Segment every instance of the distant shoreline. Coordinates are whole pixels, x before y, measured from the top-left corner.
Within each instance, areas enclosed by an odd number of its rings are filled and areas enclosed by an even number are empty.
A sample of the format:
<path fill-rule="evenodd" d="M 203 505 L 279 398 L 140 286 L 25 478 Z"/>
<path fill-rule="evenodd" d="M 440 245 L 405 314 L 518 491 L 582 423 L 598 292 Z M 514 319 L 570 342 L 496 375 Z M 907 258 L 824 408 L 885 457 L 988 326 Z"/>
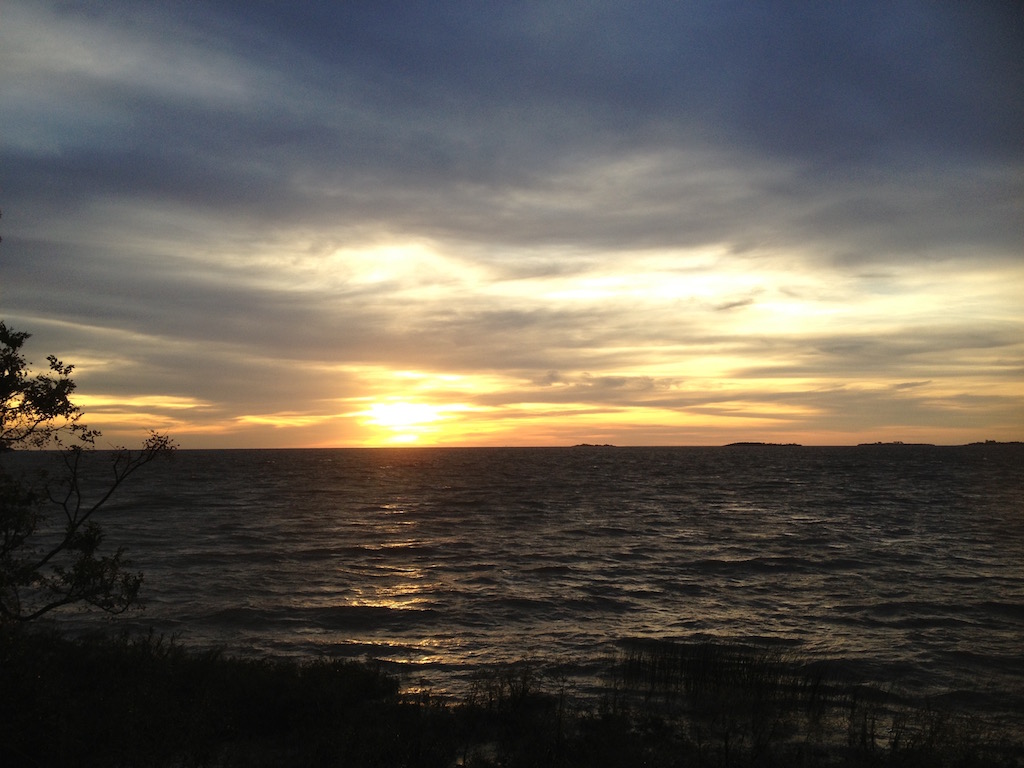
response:
<path fill-rule="evenodd" d="M 735 442 L 724 445 L 723 447 L 774 447 L 805 447 L 801 444 L 797 443 L 779 443 L 752 441 L 742 441 L 738 442 Z"/>
<path fill-rule="evenodd" d="M 931 443 L 908 443 L 901 441 L 891 441 L 885 442 L 879 441 L 870 443 L 860 443 L 855 447 L 873 447 L 877 446 L 896 447 L 941 447 L 937 444 Z M 956 446 L 940 446 L 943 447 L 966 447 L 977 446 L 1000 445 L 1024 445 L 1024 442 L 1018 441 L 1004 441 L 986 440 L 967 443 Z"/>
<path fill-rule="evenodd" d="M 853 444 L 819 444 L 783 443 L 756 441 L 741 441 L 715 445 L 680 444 L 623 445 L 582 443 L 571 445 L 451 445 L 446 444 L 357 446 L 274 446 L 252 447 L 182 447 L 177 450 L 185 452 L 233 452 L 316 451 L 383 451 L 398 450 L 405 451 L 428 450 L 516 450 L 633 449 L 709 449 L 755 447 L 824 449 L 847 449 L 880 447 L 901 448 L 915 448 L 924 447 L 948 449 L 952 448 L 1024 446 L 1024 441 L 1018 440 L 1007 441 L 986 440 L 955 444 L 921 443 L 897 441 L 882 441 Z M 60 450 L 52 449 L 20 448 L 0 451 L 0 456 L 59 454 Z M 102 454 L 117 452 L 117 448 L 98 447 L 93 453 Z"/>

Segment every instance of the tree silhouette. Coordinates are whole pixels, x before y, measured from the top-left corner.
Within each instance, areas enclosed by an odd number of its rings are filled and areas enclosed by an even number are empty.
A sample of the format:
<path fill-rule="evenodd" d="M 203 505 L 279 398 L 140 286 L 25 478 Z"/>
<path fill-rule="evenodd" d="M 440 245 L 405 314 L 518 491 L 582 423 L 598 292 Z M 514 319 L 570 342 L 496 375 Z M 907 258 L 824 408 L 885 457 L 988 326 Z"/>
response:
<path fill-rule="evenodd" d="M 169 437 L 153 431 L 140 450 L 116 449 L 110 456 L 110 474 L 100 487 L 87 477 L 85 460 L 100 433 L 81 424 L 81 410 L 69 399 L 76 387 L 70 376 L 74 368 L 50 355 L 48 372 L 33 374 L 21 350 L 30 334 L 10 329 L 0 321 L 0 625 L 28 622 L 63 606 L 85 603 L 111 613 L 123 612 L 136 600 L 143 574 L 131 571 L 122 547 L 110 552 L 103 548 L 104 533 L 95 516 L 133 472 L 176 447 Z M 24 452 L 16 449 L 45 449 L 57 472 L 41 468 L 33 471 L 20 462 L 16 471 L 11 458 Z"/>

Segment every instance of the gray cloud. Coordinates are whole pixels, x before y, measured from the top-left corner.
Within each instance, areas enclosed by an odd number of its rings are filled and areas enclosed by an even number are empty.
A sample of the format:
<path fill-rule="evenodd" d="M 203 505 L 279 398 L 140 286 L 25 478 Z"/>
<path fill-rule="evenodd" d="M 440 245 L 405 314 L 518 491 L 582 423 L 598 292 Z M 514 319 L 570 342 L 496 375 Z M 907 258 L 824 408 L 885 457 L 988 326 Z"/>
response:
<path fill-rule="evenodd" d="M 5 314 L 57 349 L 84 356 L 83 383 L 109 393 L 145 392 L 197 398 L 221 416 L 305 409 L 324 413 L 360 392 L 359 367 L 505 376 L 505 390 L 461 397 L 482 404 L 541 402 L 620 408 L 638 405 L 693 412 L 743 401 L 752 419 L 778 395 L 742 383 L 816 378 L 793 386 L 837 430 L 854 429 L 841 408 L 937 424 L 948 404 L 1021 423 L 1019 400 L 961 391 L 973 374 L 1001 383 L 1021 371 L 1020 318 L 1010 298 L 1024 254 L 1024 21 L 1014 4 L 884 3 L 750 6 L 656 2 L 637 10 L 618 3 L 344 3 L 205 3 L 195 8 L 162 1 L 69 3 L 16 0 L 4 6 L 0 40 L 0 101 L 6 126 L 0 141 L 0 201 L 5 209 L 0 286 Z M 374 264 L 345 254 L 391 244 L 419 244 L 445 263 L 398 266 L 375 275 Z M 787 302 L 849 317 L 850 327 L 780 326 Z M 900 296 L 929 308 L 883 322 L 874 303 Z M 610 275 L 626 281 L 655 268 L 664 273 L 644 288 L 618 287 Z M 711 365 L 707 393 L 680 394 L 679 381 L 693 387 Z M 843 385 L 881 376 L 872 395 Z M 951 299 L 939 299 L 934 284 L 945 280 Z M 662 288 L 657 300 L 628 293 Z"/>

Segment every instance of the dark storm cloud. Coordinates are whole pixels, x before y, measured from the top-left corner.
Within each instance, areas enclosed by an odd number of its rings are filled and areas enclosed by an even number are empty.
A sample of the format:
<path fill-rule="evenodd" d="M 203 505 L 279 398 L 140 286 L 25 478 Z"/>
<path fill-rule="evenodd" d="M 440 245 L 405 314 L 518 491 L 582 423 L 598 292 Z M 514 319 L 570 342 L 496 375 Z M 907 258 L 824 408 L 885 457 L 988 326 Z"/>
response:
<path fill-rule="evenodd" d="M 262 52 L 310 63 L 309 76 L 327 89 L 339 71 L 356 75 L 374 90 L 374 102 L 392 114 L 434 113 L 446 107 L 476 116 L 513 105 L 541 105 L 559 111 L 575 108 L 621 129 L 669 121 L 687 127 L 698 124 L 701 111 L 710 111 L 708 127 L 775 152 L 845 159 L 862 158 L 888 143 L 913 141 L 940 151 L 952 147 L 1004 157 L 1017 154 L 1020 101 L 1022 33 L 1019 9 L 1010 3 L 969 6 L 949 3 L 740 4 L 663 2 L 636 7 L 615 3 L 508 3 L 498 7 L 474 3 L 305 5 L 297 9 L 247 5 L 239 27 L 279 31 L 277 42 Z M 229 15 L 238 6 L 220 6 Z"/>
<path fill-rule="evenodd" d="M 117 192 L 222 208 L 250 206 L 268 219 L 326 215 L 361 216 L 377 202 L 390 201 L 411 226 L 435 225 L 461 232 L 467 217 L 452 216 L 426 198 L 441 182 L 457 203 L 483 193 L 480 209 L 515 227 L 540 213 L 530 209 L 521 217 L 501 206 L 510 188 L 543 192 L 560 172 L 569 175 L 617 154 L 669 152 L 664 194 L 681 196 L 690 167 L 671 158 L 680 142 L 698 142 L 733 153 L 738 165 L 768 156 L 797 162 L 801 176 L 782 180 L 796 197 L 871 169 L 899 174 L 927 159 L 1019 160 L 1019 128 L 1024 122 L 1024 52 L 1019 15 L 1002 6 L 851 4 L 841 6 L 653 4 L 639 12 L 618 4 L 589 4 L 581 11 L 557 4 L 433 4 L 213 5 L 197 13 L 175 13 L 172 5 L 135 3 L 90 15 L 90 21 L 153 37 L 165 23 L 189 45 L 217 46 L 212 62 L 228 70 L 206 95 L 174 91 L 175 72 L 135 81 L 78 73 L 72 98 L 85 113 L 102 109 L 120 117 L 105 139 L 91 131 L 84 147 L 67 135 L 64 152 L 51 157 L 4 157 L 11 182 L 26 178 L 24 163 L 37 167 L 41 194 L 74 197 Z M 884 211 L 868 212 L 840 198 L 851 217 L 886 224 Z M 663 232 L 668 215 L 647 215 L 637 228 Z M 590 210 L 566 213 L 568 227 L 595 222 Z M 294 176 L 306 173 L 318 183 L 312 190 L 295 189 Z M 570 236 L 541 221 L 542 237 Z M 338 188 L 340 200 L 322 197 L 323 186 Z M 241 90 L 233 100 L 222 97 L 232 85 Z"/>

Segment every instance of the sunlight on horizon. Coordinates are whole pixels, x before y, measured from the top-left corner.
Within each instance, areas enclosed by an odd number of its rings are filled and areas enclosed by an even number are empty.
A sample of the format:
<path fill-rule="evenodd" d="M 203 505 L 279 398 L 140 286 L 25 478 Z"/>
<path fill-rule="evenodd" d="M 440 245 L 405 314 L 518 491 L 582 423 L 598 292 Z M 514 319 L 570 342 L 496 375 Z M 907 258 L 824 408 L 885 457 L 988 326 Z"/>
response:
<path fill-rule="evenodd" d="M 464 406 L 453 404 L 432 404 L 421 401 L 393 399 L 371 403 L 368 408 L 355 414 L 363 424 L 372 428 L 372 437 L 365 443 L 407 444 L 418 443 L 422 440 L 434 443 L 444 439 L 450 428 L 448 424 L 456 413 L 468 409 Z"/>
<path fill-rule="evenodd" d="M 825 278 L 790 267 L 781 254 L 768 252 L 739 265 L 718 248 L 640 252 L 637 273 L 588 263 L 589 255 L 567 255 L 582 262 L 570 276 L 531 267 L 520 276 L 491 262 L 460 274 L 464 254 L 449 255 L 429 242 L 380 242 L 375 245 L 330 251 L 323 265 L 294 254 L 299 266 L 289 289 L 302 289 L 331 274 L 359 295 L 385 285 L 393 302 L 384 325 L 411 331 L 414 340 L 375 363 L 374 351 L 353 347 L 363 362 L 345 362 L 349 340 L 331 333 L 319 336 L 318 359 L 293 364 L 294 380 L 308 383 L 285 407 L 273 397 L 253 397 L 239 414 L 161 380 L 168 394 L 83 394 L 77 397 L 89 421 L 115 440 L 131 443 L 148 427 L 171 433 L 184 445 L 258 447 L 560 445 L 587 443 L 686 445 L 754 441 L 844 444 L 878 440 L 945 442 L 1017 438 L 1015 343 L 1010 336 L 1006 298 L 999 300 L 998 288 L 1022 276 L 1019 268 L 1005 267 L 971 278 L 972 298 L 946 310 L 951 273 L 920 275 L 898 265 Z M 981 304 L 992 341 L 961 333 L 961 312 L 981 313 Z M 86 354 L 88 377 L 98 377 L 115 364 Z M 264 362 L 255 347 L 236 358 L 255 372 Z M 479 320 L 471 332 L 455 334 L 445 330 L 464 316 Z M 986 422 L 976 419 L 979 397 L 994 403 Z M 121 334 L 117 340 L 148 347 L 160 340 Z"/>

